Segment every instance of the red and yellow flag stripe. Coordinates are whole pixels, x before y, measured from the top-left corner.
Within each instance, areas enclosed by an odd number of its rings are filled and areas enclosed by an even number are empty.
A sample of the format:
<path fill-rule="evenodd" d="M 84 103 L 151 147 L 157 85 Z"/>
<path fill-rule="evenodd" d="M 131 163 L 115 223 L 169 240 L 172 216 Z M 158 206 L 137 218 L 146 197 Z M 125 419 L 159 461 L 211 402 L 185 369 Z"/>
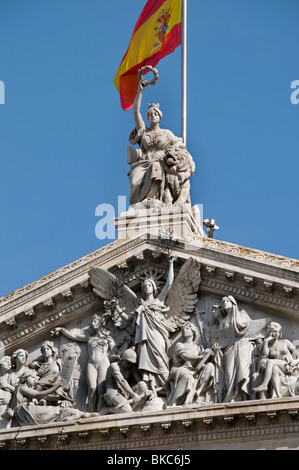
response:
<path fill-rule="evenodd" d="M 181 0 L 148 0 L 135 26 L 128 49 L 115 76 L 114 83 L 120 95 L 122 109 L 129 110 L 133 105 L 138 87 L 138 71 L 142 66 L 149 65 L 154 67 L 162 58 L 174 51 L 177 46 L 181 44 Z"/>

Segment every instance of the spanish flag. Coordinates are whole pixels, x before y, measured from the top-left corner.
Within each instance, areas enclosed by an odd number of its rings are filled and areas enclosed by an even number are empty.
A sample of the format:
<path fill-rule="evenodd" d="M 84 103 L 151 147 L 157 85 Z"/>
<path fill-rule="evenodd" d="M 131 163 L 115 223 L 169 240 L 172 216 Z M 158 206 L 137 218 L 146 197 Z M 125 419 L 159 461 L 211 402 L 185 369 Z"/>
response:
<path fill-rule="evenodd" d="M 137 92 L 139 83 L 138 76 L 138 70 L 142 67 L 148 65 L 154 67 L 162 58 L 171 53 L 181 44 L 181 0 L 148 0 L 135 26 L 131 40 L 127 51 L 115 76 L 114 83 L 120 94 L 121 105 L 124 110 L 132 108 Z"/>

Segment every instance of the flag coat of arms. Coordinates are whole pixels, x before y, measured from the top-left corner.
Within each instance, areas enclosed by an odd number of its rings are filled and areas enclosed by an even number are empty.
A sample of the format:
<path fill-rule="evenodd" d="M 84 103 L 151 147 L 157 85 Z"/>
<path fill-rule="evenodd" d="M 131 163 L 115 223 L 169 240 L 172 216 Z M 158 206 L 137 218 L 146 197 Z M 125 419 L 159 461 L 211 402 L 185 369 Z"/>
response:
<path fill-rule="evenodd" d="M 137 93 L 139 81 L 138 78 L 138 71 L 141 67 L 149 65 L 153 67 L 164 57 L 173 52 L 177 46 L 181 45 L 181 0 L 148 0 L 135 26 L 128 49 L 115 76 L 114 83 L 120 94 L 121 105 L 124 110 L 130 109 L 133 105 Z"/>

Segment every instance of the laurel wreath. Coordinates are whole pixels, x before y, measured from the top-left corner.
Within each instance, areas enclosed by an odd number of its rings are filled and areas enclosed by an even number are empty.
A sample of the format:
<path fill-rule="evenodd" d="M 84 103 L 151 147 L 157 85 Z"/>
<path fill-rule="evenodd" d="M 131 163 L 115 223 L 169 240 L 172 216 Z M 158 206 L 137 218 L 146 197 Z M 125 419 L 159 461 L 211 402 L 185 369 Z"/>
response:
<path fill-rule="evenodd" d="M 157 82 L 159 78 L 158 71 L 154 68 L 151 66 L 144 66 L 139 70 L 138 71 L 138 76 L 140 85 L 145 86 L 151 85 L 155 85 Z M 147 70 L 149 70 L 153 72 L 154 76 L 152 80 L 150 81 L 146 81 L 143 76 L 143 73 Z"/>

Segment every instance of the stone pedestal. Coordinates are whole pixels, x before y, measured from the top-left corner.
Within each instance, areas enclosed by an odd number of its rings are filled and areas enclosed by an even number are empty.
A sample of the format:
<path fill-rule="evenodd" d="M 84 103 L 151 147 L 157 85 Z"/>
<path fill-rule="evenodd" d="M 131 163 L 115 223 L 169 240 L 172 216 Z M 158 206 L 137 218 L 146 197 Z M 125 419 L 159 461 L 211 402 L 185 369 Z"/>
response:
<path fill-rule="evenodd" d="M 191 237 L 198 236 L 207 237 L 202 227 L 202 223 L 200 213 L 198 206 L 191 207 L 190 205 L 174 206 L 153 205 L 147 206 L 142 204 L 138 204 L 128 211 L 123 213 L 117 218 L 115 218 L 115 225 L 118 231 L 118 239 L 123 240 L 132 239 L 140 235 L 147 234 L 164 238 L 171 237 L 174 239 L 187 240 Z"/>

